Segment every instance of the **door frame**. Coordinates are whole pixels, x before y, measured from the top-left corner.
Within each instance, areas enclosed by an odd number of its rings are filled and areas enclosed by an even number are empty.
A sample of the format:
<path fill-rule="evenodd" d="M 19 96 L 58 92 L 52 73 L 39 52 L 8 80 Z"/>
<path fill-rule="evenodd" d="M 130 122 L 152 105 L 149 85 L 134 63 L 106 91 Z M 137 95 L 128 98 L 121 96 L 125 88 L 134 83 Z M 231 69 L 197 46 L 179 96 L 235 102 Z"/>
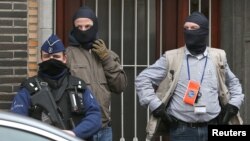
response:
<path fill-rule="evenodd" d="M 56 33 L 60 39 L 61 39 L 65 46 L 66 47 L 67 47 L 69 42 L 68 40 L 68 36 L 73 27 L 73 23 L 72 18 L 77 9 L 83 5 L 85 5 L 85 0 L 74 0 L 74 2 L 67 0 L 57 0 L 56 3 Z M 72 22 L 68 22 L 64 20 L 69 20 Z"/>

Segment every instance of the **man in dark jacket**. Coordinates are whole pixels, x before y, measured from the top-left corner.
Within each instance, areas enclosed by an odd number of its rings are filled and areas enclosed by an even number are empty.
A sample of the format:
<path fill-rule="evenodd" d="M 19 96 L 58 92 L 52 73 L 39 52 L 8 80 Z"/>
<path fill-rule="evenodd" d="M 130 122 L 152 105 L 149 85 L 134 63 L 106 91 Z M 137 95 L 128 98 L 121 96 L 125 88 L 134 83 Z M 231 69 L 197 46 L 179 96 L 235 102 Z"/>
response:
<path fill-rule="evenodd" d="M 73 76 L 76 76 L 82 79 L 86 82 L 88 88 L 92 90 L 98 101 L 101 106 L 102 118 L 102 129 L 94 137 L 94 141 L 112 141 L 111 115 L 110 109 L 111 99 L 111 94 L 121 94 L 124 90 L 127 84 L 126 76 L 120 64 L 120 60 L 117 54 L 112 51 L 107 49 L 103 40 L 97 38 L 98 26 L 98 22 L 94 12 L 89 7 L 83 6 L 77 11 L 73 17 L 73 24 L 74 26 L 71 33 L 69 37 L 70 42 L 70 46 L 67 48 L 66 53 L 68 57 L 67 63 Z"/>
<path fill-rule="evenodd" d="M 42 121 L 56 126 L 62 128 L 66 132 L 73 135 L 81 138 L 87 140 L 91 139 L 93 135 L 100 129 L 101 125 L 101 115 L 99 106 L 96 100 L 92 95 L 92 93 L 86 86 L 85 82 L 77 77 L 73 77 L 70 73 L 65 63 L 67 59 L 65 54 L 65 50 L 64 46 L 59 38 L 55 35 L 51 35 L 44 43 L 41 48 L 41 58 L 42 62 L 39 64 L 39 68 L 38 75 L 33 77 L 29 78 L 21 84 L 21 87 L 14 99 L 11 107 L 11 111 L 19 114 L 32 117 L 38 119 Z M 49 112 L 51 108 L 46 108 L 49 103 L 47 100 L 43 99 L 44 96 L 50 93 L 52 95 L 50 98 L 52 102 L 56 103 L 56 114 L 60 116 L 62 121 L 61 125 L 57 126 L 59 121 L 53 121 L 51 115 L 53 114 Z M 38 99 L 34 99 L 46 89 L 47 90 L 43 95 L 40 100 L 40 104 L 36 104 L 37 100 Z M 48 88 L 47 86 L 42 84 L 47 84 Z"/>

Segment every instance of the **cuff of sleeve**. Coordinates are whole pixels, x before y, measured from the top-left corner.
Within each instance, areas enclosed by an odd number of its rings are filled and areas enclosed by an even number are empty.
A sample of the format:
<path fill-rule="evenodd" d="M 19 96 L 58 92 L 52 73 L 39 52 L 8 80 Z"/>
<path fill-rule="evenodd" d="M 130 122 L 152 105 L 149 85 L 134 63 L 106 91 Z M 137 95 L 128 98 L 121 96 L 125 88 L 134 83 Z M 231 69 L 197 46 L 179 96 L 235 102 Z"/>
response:
<path fill-rule="evenodd" d="M 237 106 L 237 104 L 232 102 L 228 102 L 228 104 L 230 104 L 238 108 L 239 110 L 240 108 L 241 105 L 238 104 Z"/>
<path fill-rule="evenodd" d="M 162 101 L 161 100 L 157 98 L 157 99 L 152 100 L 149 105 L 150 112 L 151 111 L 153 111 L 157 108 L 162 104 Z"/>
<path fill-rule="evenodd" d="M 74 132 L 75 136 L 80 137 L 80 133 L 76 131 L 78 130 L 75 128 L 71 131 Z"/>

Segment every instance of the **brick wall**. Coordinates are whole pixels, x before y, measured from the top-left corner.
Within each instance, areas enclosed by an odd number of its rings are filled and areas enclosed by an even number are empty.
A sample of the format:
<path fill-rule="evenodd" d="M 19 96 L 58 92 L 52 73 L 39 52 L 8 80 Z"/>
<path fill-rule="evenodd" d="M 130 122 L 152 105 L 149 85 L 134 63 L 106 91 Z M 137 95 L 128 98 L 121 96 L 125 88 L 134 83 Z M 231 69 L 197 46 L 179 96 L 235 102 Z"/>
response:
<path fill-rule="evenodd" d="M 31 76 L 35 74 L 36 70 L 36 58 L 37 36 L 37 5 L 36 1 L 32 0 L 0 0 L 0 109 L 9 109 L 10 104 L 12 99 L 18 89 L 20 84 L 27 76 Z"/>
<path fill-rule="evenodd" d="M 38 4 L 37 0 L 28 0 L 28 69 L 27 73 L 29 77 L 32 76 L 36 75 L 37 71 L 37 65 L 38 59 L 37 61 L 38 55 L 37 57 L 38 49 Z"/>

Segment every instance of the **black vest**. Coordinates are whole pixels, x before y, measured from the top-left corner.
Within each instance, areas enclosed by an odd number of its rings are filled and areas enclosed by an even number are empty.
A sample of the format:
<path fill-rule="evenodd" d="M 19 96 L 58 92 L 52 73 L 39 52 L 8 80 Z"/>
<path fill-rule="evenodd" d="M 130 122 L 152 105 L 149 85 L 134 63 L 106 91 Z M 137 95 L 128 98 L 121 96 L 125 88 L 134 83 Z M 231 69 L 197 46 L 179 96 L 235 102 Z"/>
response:
<path fill-rule="evenodd" d="M 86 87 L 85 82 L 82 80 L 68 74 L 66 76 L 62 78 L 61 83 L 58 85 L 61 87 L 51 87 L 49 84 L 48 86 L 56 104 L 59 110 L 57 110 L 59 115 L 60 115 L 66 128 L 66 129 L 70 130 L 71 129 L 80 122 L 83 117 L 85 116 L 83 112 L 83 105 L 82 96 Z M 55 126 L 56 126 L 48 117 L 48 110 L 43 108 L 43 106 L 35 105 L 33 103 L 31 99 L 31 106 L 29 110 L 29 114 L 31 118 L 32 117 Z M 46 79 L 44 79 L 38 76 L 35 76 L 28 79 L 21 84 L 21 87 L 25 87 L 29 92 L 31 96 L 36 94 L 40 91 L 41 87 L 40 88 L 40 83 L 46 82 Z M 46 104 L 46 102 L 43 103 Z"/>

